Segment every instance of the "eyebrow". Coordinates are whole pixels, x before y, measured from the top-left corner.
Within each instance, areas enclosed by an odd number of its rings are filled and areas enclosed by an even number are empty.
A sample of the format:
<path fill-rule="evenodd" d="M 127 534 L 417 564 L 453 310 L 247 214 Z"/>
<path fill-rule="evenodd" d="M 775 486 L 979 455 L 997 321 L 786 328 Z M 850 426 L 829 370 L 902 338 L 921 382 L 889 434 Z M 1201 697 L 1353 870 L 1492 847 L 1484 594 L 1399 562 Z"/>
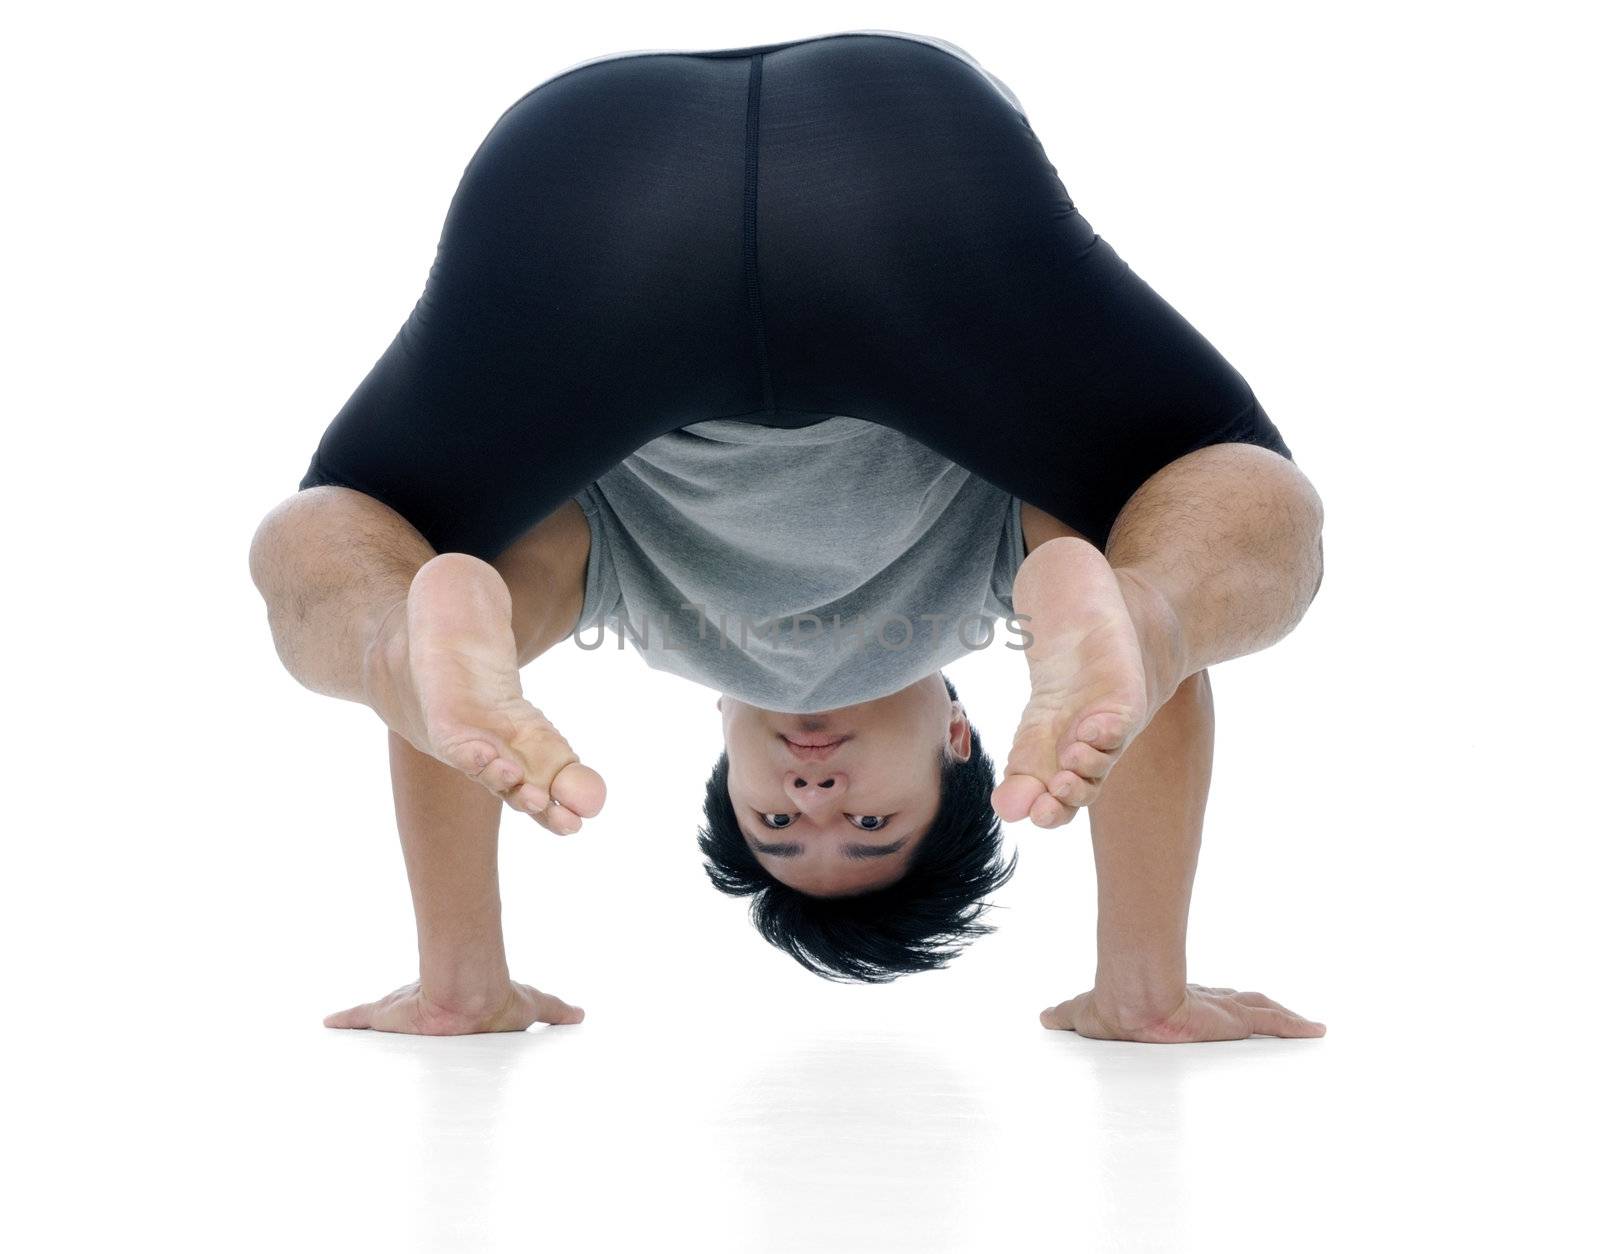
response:
<path fill-rule="evenodd" d="M 851 859 L 868 859 L 888 856 L 902 849 L 908 842 L 910 836 L 904 836 L 888 845 L 874 845 L 851 843 L 843 846 L 844 854 Z M 749 842 L 757 852 L 776 857 L 797 857 L 803 853 L 805 847 L 796 843 L 764 843 L 751 837 Z"/>

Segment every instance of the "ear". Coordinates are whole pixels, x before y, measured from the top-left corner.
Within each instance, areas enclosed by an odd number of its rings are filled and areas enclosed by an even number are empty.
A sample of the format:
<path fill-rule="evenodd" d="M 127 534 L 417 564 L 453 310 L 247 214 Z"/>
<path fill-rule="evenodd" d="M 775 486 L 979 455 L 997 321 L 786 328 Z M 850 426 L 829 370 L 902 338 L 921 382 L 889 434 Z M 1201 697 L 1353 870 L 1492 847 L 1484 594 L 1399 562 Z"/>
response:
<path fill-rule="evenodd" d="M 971 730 L 970 723 L 961 702 L 957 699 L 952 701 L 949 728 L 949 743 L 951 755 L 961 761 L 967 761 L 971 754 Z"/>

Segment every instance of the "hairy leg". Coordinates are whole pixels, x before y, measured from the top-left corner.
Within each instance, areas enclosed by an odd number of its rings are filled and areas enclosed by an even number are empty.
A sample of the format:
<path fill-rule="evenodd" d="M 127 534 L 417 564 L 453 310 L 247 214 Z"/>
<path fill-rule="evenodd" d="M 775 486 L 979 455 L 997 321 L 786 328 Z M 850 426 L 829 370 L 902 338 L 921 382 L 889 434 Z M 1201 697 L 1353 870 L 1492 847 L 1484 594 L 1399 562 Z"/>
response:
<path fill-rule="evenodd" d="M 1143 484 L 1119 514 L 1108 539 L 1105 558 L 1125 581 L 1131 578 L 1160 599 L 1163 617 L 1175 628 L 1173 685 L 1204 667 L 1266 648 L 1297 625 L 1320 586 L 1323 572 L 1321 534 L 1324 511 L 1319 497 L 1299 466 L 1270 450 L 1247 444 L 1220 444 L 1201 449 L 1166 466 Z"/>
<path fill-rule="evenodd" d="M 278 654 L 295 678 L 315 691 L 367 704 L 394 733 L 560 834 L 573 831 L 604 804 L 604 785 L 537 708 L 523 698 L 517 670 L 530 641 L 552 639 L 558 616 L 571 613 L 569 594 L 516 598 L 496 566 L 463 552 L 437 553 L 402 516 L 373 498 L 343 486 L 327 485 L 304 489 L 273 509 L 257 528 L 250 550 L 250 572 L 265 601 Z M 571 538 L 570 510 L 565 506 L 545 522 Z"/>
<path fill-rule="evenodd" d="M 273 639 L 281 660 L 294 678 L 313 691 L 365 704 L 367 651 L 385 617 L 396 606 L 404 603 L 416 572 L 436 554 L 433 548 L 405 518 L 374 498 L 342 486 L 311 487 L 289 496 L 265 516 L 252 538 L 248 561 L 252 579 L 265 601 Z"/>
<path fill-rule="evenodd" d="M 1143 483 L 1117 516 L 1104 554 L 1079 536 L 1060 536 L 1031 551 L 1014 581 L 1014 603 L 1036 638 L 1026 651 L 1033 696 L 1024 712 L 993 804 L 1008 822 L 1028 817 L 1041 827 L 1057 827 L 1095 799 L 1117 760 L 1184 679 L 1209 666 L 1264 648 L 1292 630 L 1320 586 L 1322 504 L 1307 478 L 1290 459 L 1255 445 L 1230 443 L 1209 446 L 1172 462 Z"/>

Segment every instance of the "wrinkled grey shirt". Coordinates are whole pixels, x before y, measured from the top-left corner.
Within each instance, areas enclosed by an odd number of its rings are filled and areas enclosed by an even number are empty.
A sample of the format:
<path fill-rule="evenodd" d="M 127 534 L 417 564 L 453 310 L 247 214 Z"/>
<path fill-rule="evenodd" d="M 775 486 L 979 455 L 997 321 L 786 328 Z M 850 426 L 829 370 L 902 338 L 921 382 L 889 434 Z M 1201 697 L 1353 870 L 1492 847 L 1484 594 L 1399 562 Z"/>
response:
<path fill-rule="evenodd" d="M 695 423 L 652 440 L 577 494 L 591 531 L 583 608 L 573 637 L 583 648 L 636 648 L 649 664 L 769 711 L 815 713 L 871 700 L 900 690 L 976 648 L 1021 648 L 1025 624 L 1012 619 L 1011 586 L 1024 555 L 1019 499 L 893 429 L 849 416 L 835 416 L 791 430 L 720 418 Z"/>

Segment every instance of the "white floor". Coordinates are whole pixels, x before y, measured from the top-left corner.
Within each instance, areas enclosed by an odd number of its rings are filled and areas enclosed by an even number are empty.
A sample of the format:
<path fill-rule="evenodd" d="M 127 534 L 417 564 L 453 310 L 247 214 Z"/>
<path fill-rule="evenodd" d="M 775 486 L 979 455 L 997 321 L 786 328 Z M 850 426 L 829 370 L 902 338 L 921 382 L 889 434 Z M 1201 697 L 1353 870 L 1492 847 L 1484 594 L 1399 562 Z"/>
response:
<path fill-rule="evenodd" d="M 937 1021 L 896 1028 L 869 1012 L 830 1023 L 744 1023 L 693 1014 L 655 1022 L 596 1012 L 582 1027 L 446 1040 L 326 1032 L 298 1023 L 147 1027 L 131 1034 L 88 1023 L 18 1079 L 27 1135 L 16 1202 L 56 1239 L 30 1248 L 121 1248 L 130 1233 L 160 1233 L 162 1248 L 481 1250 L 654 1248 L 670 1233 L 713 1251 L 978 1251 L 1047 1248 L 1111 1250 L 1311 1249 L 1588 1248 L 1575 1200 L 1592 1183 L 1591 1132 L 1562 1115 L 1573 1094 L 1554 1074 L 1549 1043 L 1490 1024 L 1456 1024 L 1443 1034 L 1396 1033 L 1347 1013 L 1321 1042 L 1267 1040 L 1159 1049 L 1029 1031 L 1021 1022 L 978 1033 L 954 1009 Z"/>

